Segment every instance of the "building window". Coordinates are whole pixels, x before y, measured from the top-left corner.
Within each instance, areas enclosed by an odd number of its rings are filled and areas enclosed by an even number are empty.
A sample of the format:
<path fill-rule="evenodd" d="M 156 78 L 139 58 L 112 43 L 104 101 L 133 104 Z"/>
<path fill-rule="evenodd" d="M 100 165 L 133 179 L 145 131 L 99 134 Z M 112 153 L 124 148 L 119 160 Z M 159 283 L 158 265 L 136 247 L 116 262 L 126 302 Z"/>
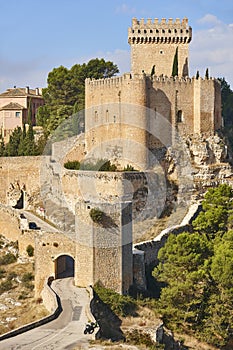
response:
<path fill-rule="evenodd" d="M 20 117 L 20 112 L 15 112 L 15 117 Z"/>
<path fill-rule="evenodd" d="M 163 52 L 164 51 L 160 50 L 160 54 L 163 54 Z"/>
<path fill-rule="evenodd" d="M 109 120 L 109 112 L 110 111 L 106 110 L 106 121 L 108 124 Z"/>
<path fill-rule="evenodd" d="M 177 115 L 177 122 L 179 123 L 183 122 L 183 115 L 182 110 L 178 110 Z"/>

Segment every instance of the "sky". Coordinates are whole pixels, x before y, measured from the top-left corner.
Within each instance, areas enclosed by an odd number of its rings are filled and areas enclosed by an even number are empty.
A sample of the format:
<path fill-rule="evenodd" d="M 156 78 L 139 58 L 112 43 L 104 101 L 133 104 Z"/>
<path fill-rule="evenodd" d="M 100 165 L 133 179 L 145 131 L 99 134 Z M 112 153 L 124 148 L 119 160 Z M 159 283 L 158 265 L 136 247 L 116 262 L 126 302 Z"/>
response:
<path fill-rule="evenodd" d="M 132 22 L 133 16 L 138 19 L 145 18 L 188 18 L 193 31 L 193 38 L 190 44 L 190 55 L 189 60 L 190 76 L 196 75 L 197 69 L 204 78 L 207 67 L 210 76 L 218 78 L 224 77 L 233 90 L 233 0 L 108 0 L 41 0 L 37 1 L 25 0 L 0 0 L 0 93 L 14 86 L 21 87 L 28 86 L 32 88 L 39 87 L 46 87 L 48 73 L 54 68 L 62 65 L 69 68 L 77 63 L 81 64 L 93 58 L 103 58 L 114 62 L 119 68 L 121 74 L 130 71 L 130 47 L 127 41 L 127 31 Z"/>

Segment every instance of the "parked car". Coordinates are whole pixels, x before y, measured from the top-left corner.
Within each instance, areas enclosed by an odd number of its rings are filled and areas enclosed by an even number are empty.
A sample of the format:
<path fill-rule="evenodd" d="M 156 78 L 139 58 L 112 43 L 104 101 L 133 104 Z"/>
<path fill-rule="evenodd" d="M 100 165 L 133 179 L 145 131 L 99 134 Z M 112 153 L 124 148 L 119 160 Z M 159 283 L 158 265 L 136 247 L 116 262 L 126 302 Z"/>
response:
<path fill-rule="evenodd" d="M 29 222 L 29 229 L 39 230 L 40 228 L 40 226 L 39 228 L 35 222 Z"/>

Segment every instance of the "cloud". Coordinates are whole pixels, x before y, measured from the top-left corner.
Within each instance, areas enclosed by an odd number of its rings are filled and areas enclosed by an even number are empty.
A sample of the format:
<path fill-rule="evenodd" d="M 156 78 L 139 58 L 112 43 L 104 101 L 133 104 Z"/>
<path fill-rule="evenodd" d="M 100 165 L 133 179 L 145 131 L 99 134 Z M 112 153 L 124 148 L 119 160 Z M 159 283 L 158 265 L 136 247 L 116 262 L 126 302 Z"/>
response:
<path fill-rule="evenodd" d="M 136 10 L 135 8 L 131 7 L 130 7 L 126 4 L 125 3 L 121 5 L 116 8 L 116 13 L 128 14 L 130 15 L 135 14 Z"/>
<path fill-rule="evenodd" d="M 206 68 L 209 68 L 210 75 L 217 78 L 220 77 L 224 77 L 233 89 L 233 47 L 231 44 L 233 41 L 233 24 L 226 24 L 222 22 L 215 16 L 209 14 L 199 20 L 199 23 L 209 23 L 209 28 L 194 31 L 193 40 L 190 45 L 190 54 L 191 72 L 194 76 L 197 70 L 199 70 L 202 77 L 205 73 Z"/>
<path fill-rule="evenodd" d="M 206 14 L 206 15 L 198 20 L 199 25 L 200 24 L 204 24 L 217 25 L 221 24 L 221 21 L 214 15 L 210 14 Z"/>

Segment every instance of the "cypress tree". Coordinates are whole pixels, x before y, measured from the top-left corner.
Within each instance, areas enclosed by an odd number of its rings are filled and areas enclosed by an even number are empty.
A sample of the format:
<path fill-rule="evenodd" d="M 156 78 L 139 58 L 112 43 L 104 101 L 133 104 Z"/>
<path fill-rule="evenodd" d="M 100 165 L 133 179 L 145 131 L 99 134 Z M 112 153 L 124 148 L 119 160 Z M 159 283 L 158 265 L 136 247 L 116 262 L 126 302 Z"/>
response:
<path fill-rule="evenodd" d="M 199 74 L 199 70 L 197 70 L 196 77 L 196 79 L 198 79 L 200 75 Z"/>
<path fill-rule="evenodd" d="M 178 76 L 178 48 L 177 46 L 176 50 L 173 63 L 172 74 L 173 77 Z"/>
<path fill-rule="evenodd" d="M 25 155 L 25 144 L 26 132 L 26 128 L 24 123 L 23 125 L 23 129 L 20 139 L 20 141 L 18 149 L 18 155 L 21 156 Z"/>
<path fill-rule="evenodd" d="M 206 69 L 205 78 L 208 79 L 209 79 L 209 72 L 208 68 Z"/>
<path fill-rule="evenodd" d="M 0 157 L 4 156 L 5 154 L 5 143 L 3 138 L 2 137 L 1 135 L 0 140 Z"/>

